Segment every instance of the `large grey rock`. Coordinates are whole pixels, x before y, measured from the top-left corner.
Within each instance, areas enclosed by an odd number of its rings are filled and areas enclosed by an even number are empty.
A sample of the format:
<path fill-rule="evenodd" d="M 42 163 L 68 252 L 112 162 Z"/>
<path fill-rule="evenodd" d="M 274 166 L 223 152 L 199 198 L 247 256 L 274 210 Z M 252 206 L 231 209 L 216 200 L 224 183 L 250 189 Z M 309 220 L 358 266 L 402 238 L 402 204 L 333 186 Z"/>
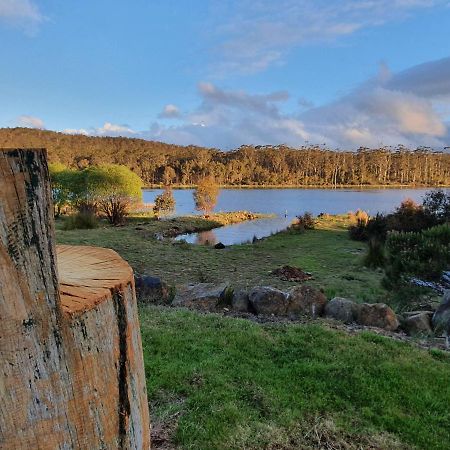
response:
<path fill-rule="evenodd" d="M 170 302 L 170 289 L 168 285 L 158 277 L 155 277 L 147 275 L 143 275 L 135 274 L 135 282 L 136 294 L 138 302 L 143 303 L 147 303 L 166 304 Z"/>
<path fill-rule="evenodd" d="M 370 326 L 381 328 L 390 331 L 394 331 L 399 327 L 399 322 L 395 313 L 390 307 L 382 303 L 376 303 L 372 304 L 364 303 L 358 308 L 356 320 L 359 325 Z"/>
<path fill-rule="evenodd" d="M 447 348 L 449 345 L 449 340 L 448 336 L 450 335 L 450 290 L 446 290 L 444 294 L 443 299 L 440 305 L 434 314 L 432 320 L 433 327 L 436 334 L 445 334 L 447 337 Z"/>
<path fill-rule="evenodd" d="M 211 283 L 199 283 L 197 284 L 190 284 L 178 288 L 175 296 L 172 305 L 177 306 L 181 306 L 206 311 L 213 311 L 217 310 L 224 298 L 227 287 L 227 284 L 216 285 Z"/>
<path fill-rule="evenodd" d="M 260 286 L 252 289 L 249 294 L 249 300 L 252 307 L 256 314 L 263 315 L 286 315 L 287 304 L 286 293 L 272 287 Z"/>
<path fill-rule="evenodd" d="M 432 334 L 431 317 L 431 313 L 427 311 L 420 312 L 414 311 L 413 314 L 407 313 L 403 313 L 403 320 L 401 320 L 401 326 L 406 333 L 411 336 L 427 336 Z"/>
<path fill-rule="evenodd" d="M 287 310 L 287 314 L 291 316 L 306 316 L 314 318 L 322 315 L 327 300 L 324 294 L 316 288 L 310 286 L 302 285 L 303 286 L 298 286 L 292 289 L 289 294 L 287 299 L 288 303 Z"/>
<path fill-rule="evenodd" d="M 247 291 L 243 290 L 238 290 L 234 292 L 233 293 L 232 302 L 232 306 L 231 304 L 233 310 L 239 312 L 249 312 L 250 301 L 249 300 L 249 295 Z"/>
<path fill-rule="evenodd" d="M 325 307 L 324 314 L 326 317 L 335 319 L 347 324 L 352 323 L 356 321 L 357 314 L 359 307 L 359 305 L 352 301 L 348 299 L 339 297 L 335 297 L 327 303 Z"/>

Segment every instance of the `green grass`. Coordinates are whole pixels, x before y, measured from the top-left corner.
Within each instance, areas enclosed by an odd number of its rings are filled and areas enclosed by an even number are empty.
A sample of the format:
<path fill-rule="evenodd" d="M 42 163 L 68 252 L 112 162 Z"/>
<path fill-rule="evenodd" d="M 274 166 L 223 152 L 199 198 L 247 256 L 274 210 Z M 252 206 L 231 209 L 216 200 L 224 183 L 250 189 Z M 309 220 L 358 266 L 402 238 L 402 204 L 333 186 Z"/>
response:
<path fill-rule="evenodd" d="M 168 444 L 167 439 L 183 449 L 219 450 L 238 449 L 304 449 L 335 448 L 351 450 L 363 449 L 447 449 L 450 441 L 450 357 L 439 350 L 425 351 L 410 345 L 368 333 L 353 336 L 331 329 L 319 320 L 309 324 L 259 324 L 246 320 L 161 307 L 148 306 L 140 308 L 140 317 L 148 391 L 156 443 Z M 133 220 L 125 227 L 104 226 L 98 229 L 63 231 L 58 222 L 57 239 L 59 243 L 95 245 L 113 248 L 139 272 L 160 276 L 171 285 L 196 281 L 229 282 L 235 286 L 273 285 L 286 290 L 293 285 L 269 275 L 270 270 L 286 264 L 297 266 L 313 273 L 315 279 L 312 283 L 325 289 L 327 296 L 341 295 L 361 301 L 389 300 L 389 293 L 381 287 L 382 272 L 362 267 L 366 244 L 349 240 L 347 231 L 348 219 L 341 217 L 327 217 L 320 220 L 316 229 L 302 234 L 285 232 L 253 244 L 233 246 L 222 250 L 155 239 L 155 234 L 163 234 L 177 226 L 181 230 L 211 228 L 211 222 L 200 218 L 181 218 L 174 221 Z"/>
<path fill-rule="evenodd" d="M 182 449 L 227 449 L 362 448 L 393 449 L 398 448 L 447 449 L 450 441 L 450 390 L 449 386 L 450 358 L 442 352 L 428 352 L 369 333 L 350 336 L 319 324 L 299 325 L 261 325 L 245 320 L 158 307 L 143 307 L 140 312 L 147 382 L 154 425 L 173 430 L 172 438 Z M 317 446 L 317 432 L 324 447 Z M 324 439 L 335 446 L 326 448 Z"/>
<path fill-rule="evenodd" d="M 204 281 L 215 282 L 229 281 L 233 286 L 248 287 L 263 284 L 289 289 L 294 284 L 280 280 L 269 274 L 273 269 L 287 264 L 300 267 L 306 271 L 312 272 L 314 279 L 311 283 L 324 289 L 329 298 L 338 295 L 361 301 L 387 301 L 387 292 L 381 286 L 382 272 L 365 268 L 362 263 L 362 257 L 366 249 L 366 244 L 349 240 L 347 230 L 348 220 L 344 218 L 327 218 L 320 220 L 316 229 L 301 234 L 292 232 L 278 234 L 253 244 L 236 245 L 219 251 L 210 247 L 155 240 L 154 233 L 164 233 L 174 226 L 178 226 L 182 231 L 188 229 L 207 229 L 212 226 L 210 220 L 188 217 L 169 221 L 140 220 L 123 227 L 116 228 L 107 226 L 92 230 L 57 231 L 57 239 L 59 243 L 93 245 L 113 248 L 138 272 L 158 276 L 172 285 L 183 283 Z M 138 222 L 140 230 L 135 229 Z"/>

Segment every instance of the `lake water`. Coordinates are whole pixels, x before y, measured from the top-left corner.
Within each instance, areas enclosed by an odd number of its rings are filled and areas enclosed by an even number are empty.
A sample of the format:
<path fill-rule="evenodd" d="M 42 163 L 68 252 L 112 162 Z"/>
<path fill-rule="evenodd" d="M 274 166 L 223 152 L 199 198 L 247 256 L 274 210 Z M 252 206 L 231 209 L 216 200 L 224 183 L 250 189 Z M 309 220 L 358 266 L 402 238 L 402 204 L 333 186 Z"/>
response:
<path fill-rule="evenodd" d="M 262 238 L 286 228 L 296 216 L 308 211 L 316 215 L 322 213 L 341 214 L 362 209 L 373 215 L 379 212 L 390 212 L 406 198 L 411 198 L 420 204 L 423 197 L 429 189 L 222 189 L 220 193 L 215 211 L 219 212 L 238 211 L 243 210 L 260 213 L 275 214 L 275 218 L 255 220 L 227 226 L 205 232 L 179 236 L 177 239 L 185 239 L 188 243 L 211 244 L 219 242 L 229 245 L 250 241 L 255 237 Z M 199 214 L 195 209 L 192 189 L 176 189 L 174 193 L 176 204 L 175 215 L 184 215 Z M 153 203 L 156 196 L 162 192 L 160 189 L 144 190 L 144 202 Z"/>

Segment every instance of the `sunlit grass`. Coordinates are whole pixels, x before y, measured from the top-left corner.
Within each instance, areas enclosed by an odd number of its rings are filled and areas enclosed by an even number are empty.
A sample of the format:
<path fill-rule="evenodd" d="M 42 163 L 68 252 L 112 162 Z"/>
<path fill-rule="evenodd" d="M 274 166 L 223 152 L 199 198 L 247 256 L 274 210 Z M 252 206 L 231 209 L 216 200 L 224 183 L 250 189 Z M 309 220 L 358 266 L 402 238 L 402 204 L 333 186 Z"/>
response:
<path fill-rule="evenodd" d="M 450 372 L 450 358 L 441 352 L 438 356 L 395 341 L 368 333 L 352 336 L 317 325 L 261 325 L 244 320 L 171 309 L 146 307 L 141 309 L 141 322 L 147 381 L 154 422 L 173 427 L 173 438 L 184 449 L 199 449 L 320 448 L 304 446 L 315 421 L 319 421 L 319 431 L 327 434 L 334 444 L 345 442 L 350 449 L 365 448 L 391 449 L 402 448 L 446 449 L 450 440 L 450 425 L 448 377 Z M 330 426 L 334 431 L 324 428 Z"/>
<path fill-rule="evenodd" d="M 282 281 L 271 275 L 271 271 L 286 264 L 300 267 L 306 271 L 312 272 L 314 279 L 311 283 L 323 289 L 328 296 L 341 295 L 360 301 L 371 300 L 384 300 L 387 293 L 381 286 L 382 272 L 365 268 L 362 264 L 362 256 L 366 249 L 366 244 L 349 240 L 346 228 L 349 220 L 345 217 L 329 217 L 319 220 L 317 229 L 303 233 L 289 232 L 278 234 L 252 244 L 242 244 L 219 250 L 206 246 L 183 244 L 157 240 L 154 236 L 176 226 L 182 231 L 189 229 L 207 229 L 212 226 L 210 221 L 197 217 L 185 217 L 170 221 L 141 220 L 122 227 L 112 227 L 106 226 L 93 230 L 58 231 L 57 238 L 59 243 L 95 245 L 112 248 L 128 261 L 136 271 L 161 277 L 171 285 L 200 281 L 221 282 L 226 281 L 234 286 L 249 287 L 261 284 L 271 285 L 285 289 L 292 287 L 292 283 Z"/>

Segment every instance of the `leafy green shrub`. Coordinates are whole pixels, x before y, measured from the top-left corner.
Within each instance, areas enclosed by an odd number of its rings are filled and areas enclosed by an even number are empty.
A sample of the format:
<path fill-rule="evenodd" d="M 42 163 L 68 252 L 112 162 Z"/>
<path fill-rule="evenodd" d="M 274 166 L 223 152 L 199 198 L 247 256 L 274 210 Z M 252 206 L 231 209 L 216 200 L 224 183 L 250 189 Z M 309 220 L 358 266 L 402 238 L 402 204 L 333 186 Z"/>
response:
<path fill-rule="evenodd" d="M 198 181 L 197 186 L 193 194 L 195 205 L 196 210 L 203 211 L 205 215 L 211 212 L 214 208 L 217 202 L 218 197 L 220 190 L 218 185 L 215 180 L 212 176 L 208 176 Z"/>
<path fill-rule="evenodd" d="M 349 235 L 351 239 L 361 241 L 368 241 L 371 239 L 373 239 L 384 242 L 387 232 L 388 224 L 387 217 L 382 214 L 378 213 L 376 216 L 372 217 L 367 220 L 358 220 L 356 224 L 349 227 Z"/>
<path fill-rule="evenodd" d="M 417 232 L 431 227 L 437 224 L 436 220 L 426 212 L 422 206 L 417 204 L 412 199 L 405 199 L 395 211 L 394 213 L 387 216 L 387 229 L 405 232 Z"/>
<path fill-rule="evenodd" d="M 367 224 L 369 220 L 369 215 L 366 211 L 358 209 L 355 214 L 355 217 L 358 223 L 365 224 Z"/>
<path fill-rule="evenodd" d="M 103 213 L 111 224 L 117 225 L 122 223 L 131 206 L 142 198 L 142 181 L 139 176 L 125 166 L 110 164 L 104 164 L 100 166 L 91 166 L 83 170 L 74 170 L 65 168 L 59 164 L 50 166 L 52 185 L 52 192 L 55 205 L 55 214 L 59 215 L 64 207 L 70 207 L 86 215 L 95 214 L 99 211 Z"/>
<path fill-rule="evenodd" d="M 80 212 L 76 214 L 68 217 L 65 221 L 63 226 L 63 230 L 84 229 L 93 229 L 98 227 L 98 222 L 97 218 L 94 213 L 88 212 Z"/>
<path fill-rule="evenodd" d="M 442 271 L 448 268 L 450 264 L 450 224 L 443 224 L 420 232 L 398 232 L 394 231 L 389 233 L 386 242 L 386 274 L 389 279 L 397 279 L 406 276 L 417 276 L 427 280 L 436 280 L 440 278 Z"/>
<path fill-rule="evenodd" d="M 418 232 L 429 228 L 438 224 L 437 218 L 422 206 L 417 204 L 412 199 L 406 199 L 401 204 L 393 213 L 386 215 L 378 214 L 374 217 L 368 219 L 359 211 L 353 216 L 356 220 L 356 224 L 349 227 L 349 235 L 352 240 L 367 241 L 374 239 L 385 241 L 388 231 L 411 232 Z"/>
<path fill-rule="evenodd" d="M 155 199 L 155 203 L 153 209 L 154 214 L 158 217 L 165 214 L 172 212 L 175 208 L 175 201 L 171 187 L 166 187 L 162 193 L 158 195 Z"/>
<path fill-rule="evenodd" d="M 437 222 L 442 223 L 450 221 L 450 193 L 446 193 L 441 189 L 436 189 L 438 190 L 433 190 L 426 193 L 423 202 L 423 207 L 426 213 L 431 216 L 434 217 Z"/>
<path fill-rule="evenodd" d="M 369 240 L 368 246 L 368 250 L 364 258 L 364 265 L 372 268 L 383 267 L 385 262 L 385 256 L 384 243 L 378 239 L 373 238 Z"/>
<path fill-rule="evenodd" d="M 306 212 L 302 215 L 297 216 L 295 221 L 292 223 L 291 227 L 292 229 L 300 231 L 311 230 L 315 229 L 316 222 L 314 217 L 310 212 Z"/>

